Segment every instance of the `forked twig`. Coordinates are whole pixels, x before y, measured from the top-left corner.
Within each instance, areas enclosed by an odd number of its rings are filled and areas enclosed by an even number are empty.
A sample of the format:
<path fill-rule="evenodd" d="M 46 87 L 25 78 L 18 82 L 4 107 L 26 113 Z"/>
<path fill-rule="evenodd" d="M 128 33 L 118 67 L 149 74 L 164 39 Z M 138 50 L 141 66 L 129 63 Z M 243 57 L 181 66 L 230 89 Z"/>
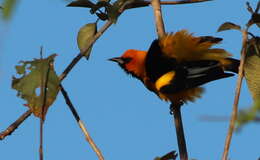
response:
<path fill-rule="evenodd" d="M 97 155 L 99 159 L 100 160 L 104 160 L 103 156 L 100 150 L 94 142 L 87 130 L 83 122 L 84 121 L 81 121 L 79 116 L 69 97 L 63 86 L 60 83 L 60 86 L 61 92 L 64 98 L 66 103 L 73 114 L 73 115 L 77 122 L 79 126 L 83 132 L 87 141 L 90 145 Z"/>

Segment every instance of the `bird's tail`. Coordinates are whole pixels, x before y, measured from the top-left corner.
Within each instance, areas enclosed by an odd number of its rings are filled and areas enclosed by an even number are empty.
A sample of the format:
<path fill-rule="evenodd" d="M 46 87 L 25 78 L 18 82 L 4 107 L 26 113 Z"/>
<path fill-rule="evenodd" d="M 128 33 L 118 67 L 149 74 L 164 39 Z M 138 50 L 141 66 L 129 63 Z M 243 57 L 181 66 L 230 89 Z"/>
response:
<path fill-rule="evenodd" d="M 224 70 L 236 73 L 238 73 L 239 70 L 240 60 L 239 60 L 232 58 L 227 58 L 225 59 L 229 62 L 225 64 L 223 64 Z"/>

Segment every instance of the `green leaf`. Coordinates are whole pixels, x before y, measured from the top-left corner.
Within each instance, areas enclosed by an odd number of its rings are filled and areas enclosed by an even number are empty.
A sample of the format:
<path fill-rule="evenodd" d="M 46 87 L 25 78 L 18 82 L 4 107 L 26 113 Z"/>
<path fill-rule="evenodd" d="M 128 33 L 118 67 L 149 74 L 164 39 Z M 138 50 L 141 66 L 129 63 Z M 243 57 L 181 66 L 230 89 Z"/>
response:
<path fill-rule="evenodd" d="M 5 0 L 2 7 L 0 8 L 3 9 L 3 18 L 6 20 L 10 19 L 10 17 L 11 17 L 14 10 L 16 3 L 17 5 L 17 0 Z"/>
<path fill-rule="evenodd" d="M 85 47 L 88 45 L 95 35 L 97 31 L 97 24 L 95 23 L 91 23 L 87 24 L 80 28 L 80 29 L 77 36 L 77 41 L 78 47 L 82 53 L 83 52 L 84 56 L 88 59 L 90 55 L 92 47 L 92 46 L 86 51 L 85 52 Z"/>
<path fill-rule="evenodd" d="M 78 1 L 71 2 L 71 3 L 66 6 L 68 7 L 80 7 L 91 8 L 95 7 L 95 4 L 88 0 L 76 0 Z"/>
<path fill-rule="evenodd" d="M 224 23 L 218 28 L 217 32 L 219 32 L 229 30 L 237 30 L 241 31 L 241 27 L 240 26 L 230 22 L 226 22 Z"/>
<path fill-rule="evenodd" d="M 252 96 L 254 101 L 260 99 L 260 52 L 260 37 L 257 37 L 250 39 L 248 42 L 245 61 L 244 69 L 244 73 L 247 84 L 247 85 Z"/>
<path fill-rule="evenodd" d="M 53 66 L 53 62 L 56 55 L 54 54 L 44 59 L 36 59 L 32 61 L 25 61 L 21 62 L 21 65 L 17 66 L 16 67 L 17 73 L 21 75 L 21 78 L 19 78 L 13 77 L 12 84 L 12 88 L 18 91 L 17 96 L 20 97 L 26 101 L 27 103 L 25 106 L 29 107 L 32 112 L 33 112 L 35 116 L 40 117 L 41 117 L 42 112 L 42 108 L 44 101 L 44 89 L 46 77 L 48 77 L 47 81 L 46 96 L 44 115 L 46 115 L 48 109 L 53 103 L 54 102 L 59 91 L 59 79 L 54 70 Z M 37 94 L 37 90 L 40 90 L 40 93 Z M 29 73 L 25 72 L 28 71 Z"/>

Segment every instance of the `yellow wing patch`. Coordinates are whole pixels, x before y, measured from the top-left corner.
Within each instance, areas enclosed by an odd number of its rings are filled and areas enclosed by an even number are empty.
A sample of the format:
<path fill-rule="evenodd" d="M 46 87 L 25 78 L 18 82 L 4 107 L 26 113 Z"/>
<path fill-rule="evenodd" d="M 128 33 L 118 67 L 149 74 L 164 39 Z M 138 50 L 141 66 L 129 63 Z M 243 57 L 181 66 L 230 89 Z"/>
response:
<path fill-rule="evenodd" d="M 175 73 L 176 72 L 172 71 L 167 73 L 162 76 L 156 81 L 155 86 L 158 91 L 164 86 L 170 84 L 171 80 L 174 78 L 175 74 Z"/>
<path fill-rule="evenodd" d="M 176 72 L 172 71 L 165 74 L 158 79 L 155 84 L 155 87 L 157 91 L 159 97 L 164 100 L 166 101 L 170 101 L 175 103 L 176 104 L 183 102 L 185 103 L 188 101 L 193 101 L 198 98 L 200 98 L 200 97 L 203 92 L 203 88 L 199 87 L 189 89 L 181 91 L 177 93 L 168 94 L 162 93 L 161 94 L 160 89 L 164 86 L 169 85 L 173 79 L 175 75 L 175 73 Z"/>
<path fill-rule="evenodd" d="M 219 60 L 225 58 L 226 58 L 231 55 L 223 49 L 215 48 L 211 48 L 212 46 L 216 44 L 208 41 L 202 42 L 200 42 L 200 37 L 195 37 L 190 33 L 186 30 L 182 30 L 175 33 L 166 34 L 166 35 L 159 40 L 159 44 L 162 50 L 162 51 L 165 55 L 166 56 L 174 58 L 178 61 L 183 61 L 204 60 Z"/>

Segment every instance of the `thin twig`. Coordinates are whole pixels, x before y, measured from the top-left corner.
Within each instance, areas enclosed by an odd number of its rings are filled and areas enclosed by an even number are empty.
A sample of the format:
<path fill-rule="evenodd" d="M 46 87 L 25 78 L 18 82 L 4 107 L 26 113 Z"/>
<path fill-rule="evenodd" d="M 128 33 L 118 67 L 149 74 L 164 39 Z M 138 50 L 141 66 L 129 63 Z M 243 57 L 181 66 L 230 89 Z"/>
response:
<path fill-rule="evenodd" d="M 234 100 L 232 113 L 231 115 L 229 127 L 228 132 L 226 137 L 224 151 L 222 156 L 222 160 L 227 160 L 232 137 L 234 129 L 235 129 L 235 123 L 237 118 L 238 110 L 238 105 L 239 101 L 240 93 L 243 77 L 244 66 L 246 53 L 247 43 L 248 36 L 247 34 L 248 28 L 244 30 L 243 29 L 242 34 L 243 37 L 242 42 L 241 57 L 239 69 L 239 73 L 236 86 L 235 96 Z"/>
<path fill-rule="evenodd" d="M 109 20 L 109 21 L 106 22 L 104 26 L 100 29 L 85 47 L 85 49 L 78 54 L 65 69 L 62 74 L 61 74 L 59 78 L 61 83 L 62 81 L 68 74 L 79 61 L 83 56 L 83 55 L 99 38 L 113 23 L 113 22 Z M 130 5 L 130 2 L 125 2 L 119 10 L 118 9 L 119 14 L 122 14 L 124 12 L 125 8 L 129 3 Z"/>
<path fill-rule="evenodd" d="M 180 160 L 188 160 L 188 155 L 186 145 L 185 136 L 183 128 L 182 118 L 181 113 L 181 105 L 176 106 L 175 107 L 172 103 L 170 107 L 173 113 L 174 117 L 174 121 L 175 125 L 177 138 L 179 151 L 180 156 Z"/>
<path fill-rule="evenodd" d="M 79 125 L 79 126 L 82 130 L 86 138 L 86 139 L 89 143 L 94 151 L 97 155 L 99 159 L 99 160 L 103 160 L 104 159 L 102 154 L 101 152 L 92 139 L 87 131 L 86 127 L 85 127 L 83 122 L 80 119 L 80 118 L 72 104 L 66 92 L 62 86 L 61 84 L 62 80 L 64 80 L 68 74 L 79 61 L 83 56 L 83 52 L 84 54 L 96 41 L 113 23 L 113 22 L 109 20 L 95 35 L 88 45 L 86 45 L 84 50 L 78 54 L 66 68 L 60 76 L 59 78 L 60 80 L 60 85 L 61 91 L 63 95 L 68 106 L 69 106 L 72 113 Z M 123 13 L 125 9 L 125 7 L 131 2 L 125 2 L 119 10 L 118 9 L 119 14 Z"/>
<path fill-rule="evenodd" d="M 65 69 L 62 74 L 61 74 L 59 78 L 61 82 L 68 74 L 79 61 L 83 56 L 83 52 L 84 54 L 96 41 L 109 27 L 113 24 L 112 21 L 108 21 L 95 35 L 88 45 L 86 45 L 85 49 L 77 55 Z"/>
<path fill-rule="evenodd" d="M 160 0 L 152 0 L 151 3 L 153 8 L 154 14 L 155 19 L 156 27 L 157 34 L 159 38 L 164 36 L 165 34 L 164 22 L 163 21 L 161 10 Z"/>
<path fill-rule="evenodd" d="M 49 62 L 47 70 L 46 75 L 42 76 L 45 78 L 43 82 L 43 80 L 42 78 L 41 92 L 43 96 L 42 108 L 41 112 L 40 123 L 40 141 L 39 154 L 40 160 L 41 160 L 45 159 L 43 157 L 43 129 L 45 117 L 47 110 L 46 106 L 45 108 L 47 96 L 47 88 L 49 77 L 50 67 L 51 63 Z M 41 49 L 41 58 L 42 56 L 42 47 Z"/>
<path fill-rule="evenodd" d="M 86 139 L 90 145 L 97 155 L 99 159 L 100 160 L 104 160 L 103 156 L 100 150 L 94 142 L 87 130 L 83 122 L 81 121 L 79 116 L 68 95 L 63 86 L 60 83 L 61 92 L 66 102 L 66 103 L 73 114 L 73 115 L 82 131 L 83 131 L 84 134 Z"/>
<path fill-rule="evenodd" d="M 23 120 L 26 120 L 31 114 L 32 113 L 30 109 L 28 110 L 24 113 L 13 123 L 5 130 L 0 133 L 0 140 L 2 140 L 7 136 L 12 134 L 20 125 L 21 124 L 25 121 Z"/>

